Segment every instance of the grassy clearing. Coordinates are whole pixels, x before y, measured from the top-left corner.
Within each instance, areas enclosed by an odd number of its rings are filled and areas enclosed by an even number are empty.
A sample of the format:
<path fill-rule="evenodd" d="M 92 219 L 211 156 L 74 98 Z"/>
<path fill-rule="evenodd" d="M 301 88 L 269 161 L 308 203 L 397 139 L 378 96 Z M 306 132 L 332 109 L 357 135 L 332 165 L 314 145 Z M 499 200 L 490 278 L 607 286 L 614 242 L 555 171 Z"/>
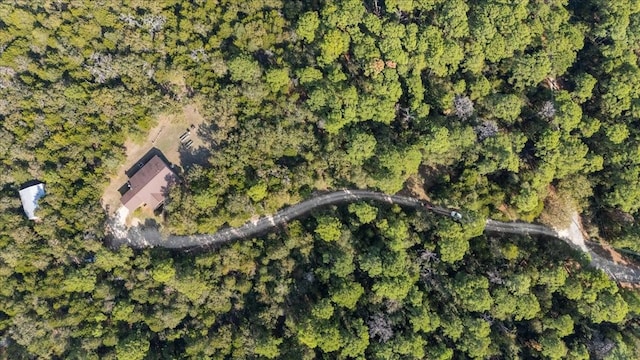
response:
<path fill-rule="evenodd" d="M 130 168 L 143 156 L 150 150 L 155 147 L 161 151 L 171 163 L 183 167 L 185 166 L 181 160 L 179 149 L 180 149 L 180 142 L 179 138 L 192 124 L 197 129 L 205 120 L 200 114 L 196 104 L 190 104 L 185 106 L 176 113 L 167 113 L 158 115 L 156 119 L 156 125 L 148 131 L 146 136 L 137 139 L 133 138 L 127 139 L 124 145 L 126 149 L 126 161 L 120 166 L 115 174 L 110 177 L 110 181 L 102 196 L 102 203 L 103 207 L 111 212 L 115 211 L 120 205 L 120 194 L 118 190 L 128 179 L 125 173 L 126 170 Z M 201 146 L 203 141 L 196 136 L 197 131 L 191 130 L 191 137 L 193 144 L 193 150 Z"/>

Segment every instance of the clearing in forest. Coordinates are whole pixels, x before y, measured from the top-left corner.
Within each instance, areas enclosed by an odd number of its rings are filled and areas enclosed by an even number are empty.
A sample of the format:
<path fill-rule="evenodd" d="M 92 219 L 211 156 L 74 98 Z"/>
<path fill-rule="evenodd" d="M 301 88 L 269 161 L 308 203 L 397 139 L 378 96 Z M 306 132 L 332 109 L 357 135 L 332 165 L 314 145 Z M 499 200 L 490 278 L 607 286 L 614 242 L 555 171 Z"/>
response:
<path fill-rule="evenodd" d="M 416 197 L 421 200 L 424 200 L 430 202 L 431 200 L 427 194 L 425 190 L 425 181 L 418 175 L 413 175 L 406 181 L 406 186 L 410 192 L 410 196 Z"/>
<path fill-rule="evenodd" d="M 197 136 L 198 130 L 205 120 L 200 114 L 195 103 L 183 107 L 179 113 L 173 114 L 161 114 L 156 117 L 157 125 L 148 132 L 146 137 L 141 141 L 135 141 L 130 138 L 125 142 L 126 154 L 126 160 L 120 166 L 115 174 L 110 177 L 110 181 L 102 196 L 102 205 L 110 214 L 116 211 L 120 206 L 120 199 L 121 195 L 118 190 L 125 184 L 128 178 L 125 172 L 135 166 L 138 161 L 153 148 L 160 150 L 167 160 L 173 164 L 182 167 L 188 166 L 190 162 L 197 161 L 194 156 L 196 149 L 202 149 L 202 140 Z M 193 141 L 190 148 L 181 147 L 181 136 L 190 128 L 190 135 L 185 144 L 189 139 Z"/>

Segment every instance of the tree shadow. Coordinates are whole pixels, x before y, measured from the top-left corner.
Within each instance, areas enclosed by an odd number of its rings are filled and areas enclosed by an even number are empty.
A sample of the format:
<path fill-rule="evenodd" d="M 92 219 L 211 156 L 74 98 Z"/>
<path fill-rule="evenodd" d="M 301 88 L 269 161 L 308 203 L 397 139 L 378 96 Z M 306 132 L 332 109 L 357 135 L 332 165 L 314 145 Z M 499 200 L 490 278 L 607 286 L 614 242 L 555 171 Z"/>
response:
<path fill-rule="evenodd" d="M 167 185 L 162 187 L 161 188 L 161 193 L 165 198 L 165 200 L 168 196 L 170 192 L 171 188 L 172 188 L 177 185 L 180 181 L 177 174 L 173 173 L 174 174 L 167 174 L 164 179 L 165 180 Z"/>
<path fill-rule="evenodd" d="M 42 183 L 42 181 L 33 179 L 35 180 L 26 181 L 28 182 L 22 183 L 22 184 L 19 188 L 19 190 L 22 190 L 29 187 Z"/>
<path fill-rule="evenodd" d="M 152 218 L 146 218 L 142 224 L 143 225 L 138 225 L 141 226 L 144 228 L 159 228 L 160 226 L 156 220 Z"/>
<path fill-rule="evenodd" d="M 496 244 L 501 244 L 512 243 L 518 246 L 519 249 L 525 253 L 536 254 L 530 258 L 522 258 L 522 262 L 535 261 L 542 259 L 547 259 L 547 261 L 564 261 L 568 259 L 572 259 L 578 262 L 583 266 L 587 266 L 590 262 L 588 254 L 563 239 L 541 234 L 535 235 L 528 235 L 496 233 L 485 233 L 481 236 L 476 238 L 478 242 L 474 246 L 480 248 L 484 248 L 489 257 L 479 261 L 489 262 L 494 256 L 495 249 L 491 249 L 489 245 L 483 247 L 482 243 L 491 243 L 491 241 L 487 242 L 486 239 L 494 239 Z M 478 260 L 483 258 L 479 255 L 477 255 Z"/>
<path fill-rule="evenodd" d="M 215 134 L 221 129 L 219 125 L 215 122 L 211 121 L 206 121 L 199 125 L 196 133 L 198 137 L 202 140 L 204 144 L 207 144 L 209 149 L 213 150 L 217 149 L 219 145 L 215 139 Z"/>
<path fill-rule="evenodd" d="M 606 260 L 613 262 L 617 264 L 622 264 L 630 268 L 639 269 L 640 267 L 637 257 L 632 254 L 625 254 L 611 247 L 605 246 L 601 244 L 596 242 L 588 241 L 586 244 L 590 251 L 591 251 L 598 256 Z"/>
<path fill-rule="evenodd" d="M 180 146 L 179 150 L 180 162 L 182 167 L 186 170 L 191 169 L 195 164 L 204 167 L 210 166 L 208 160 L 211 154 L 210 150 L 202 146 L 195 148 L 188 148 L 184 146 Z"/>

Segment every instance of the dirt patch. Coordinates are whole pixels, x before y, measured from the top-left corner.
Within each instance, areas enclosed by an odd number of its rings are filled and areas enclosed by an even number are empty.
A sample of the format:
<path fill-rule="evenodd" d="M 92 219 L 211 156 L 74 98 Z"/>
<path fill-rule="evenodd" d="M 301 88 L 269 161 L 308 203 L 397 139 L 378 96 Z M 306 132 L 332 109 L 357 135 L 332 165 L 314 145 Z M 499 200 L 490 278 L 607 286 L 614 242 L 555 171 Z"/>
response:
<path fill-rule="evenodd" d="M 424 188 L 424 180 L 418 176 L 413 175 L 407 180 L 407 184 L 409 191 L 410 189 L 411 194 L 422 200 L 431 201 Z"/>
<path fill-rule="evenodd" d="M 187 164 L 181 164 L 180 145 L 180 136 L 190 130 L 189 140 L 193 141 L 191 148 L 198 148 L 202 146 L 202 141 L 197 135 L 196 129 L 204 122 L 204 118 L 199 114 L 196 104 L 191 104 L 182 108 L 182 111 L 176 114 L 165 114 L 158 116 L 158 125 L 149 132 L 149 136 L 143 145 L 142 153 L 148 151 L 150 147 L 156 147 L 162 152 L 171 163 L 183 166 Z M 131 159 L 127 150 L 127 160 Z M 137 156 L 133 155 L 134 159 Z"/>
<path fill-rule="evenodd" d="M 589 249 L 598 255 L 617 264 L 625 266 L 631 268 L 636 269 L 640 269 L 640 265 L 630 257 L 626 256 L 618 251 L 607 244 L 602 242 L 598 243 L 593 242 L 589 242 L 588 245 Z"/>
<path fill-rule="evenodd" d="M 613 259 L 608 251 L 602 247 L 602 244 L 598 243 L 589 243 L 589 247 L 591 251 L 598 255 L 607 260 L 613 261 Z"/>
<path fill-rule="evenodd" d="M 503 214 L 510 220 L 513 221 L 518 220 L 517 212 L 512 208 L 503 203 L 497 209 Z"/>
<path fill-rule="evenodd" d="M 624 288 L 638 290 L 636 289 L 640 289 L 640 284 L 628 283 L 624 282 L 620 282 L 619 285 Z"/>
<path fill-rule="evenodd" d="M 197 160 L 185 155 L 203 148 L 202 140 L 197 135 L 197 128 L 206 121 L 200 114 L 196 104 L 190 104 L 185 106 L 176 113 L 158 115 L 156 119 L 157 125 L 150 130 L 142 141 L 135 141 L 128 139 L 124 144 L 126 151 L 126 160 L 110 178 L 109 184 L 103 193 L 102 202 L 103 207 L 111 212 L 115 211 L 120 205 L 121 193 L 117 190 L 125 184 L 128 178 L 125 172 L 132 167 L 146 154 L 153 148 L 157 148 L 173 164 L 183 168 L 190 165 L 186 162 Z M 188 149 L 181 145 L 180 136 L 191 129 L 188 140 L 192 140 L 191 147 Z"/>
<path fill-rule="evenodd" d="M 624 259 L 620 253 L 607 244 L 600 244 L 603 250 L 606 251 L 610 258 L 616 263 L 620 264 L 629 265 L 629 262 Z"/>

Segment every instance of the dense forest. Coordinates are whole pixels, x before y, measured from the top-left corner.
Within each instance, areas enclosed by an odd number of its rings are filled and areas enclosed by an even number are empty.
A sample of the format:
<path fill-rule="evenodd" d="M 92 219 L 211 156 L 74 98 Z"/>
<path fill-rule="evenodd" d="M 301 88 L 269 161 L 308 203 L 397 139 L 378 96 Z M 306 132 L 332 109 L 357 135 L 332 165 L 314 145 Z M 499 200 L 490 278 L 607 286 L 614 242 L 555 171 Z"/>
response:
<path fill-rule="evenodd" d="M 529 358 L 640 359 L 640 293 L 614 283 L 606 274 L 587 267 L 588 258 L 550 239 L 482 235 L 484 218 L 538 221 L 564 227 L 575 210 L 589 220 L 592 239 L 640 252 L 640 0 L 293 0 L 25 1 L 0 2 L 0 358 L 129 359 L 189 358 L 378 359 Z M 433 202 L 474 214 L 474 221 L 459 223 L 420 211 L 364 202 L 320 210 L 266 236 L 196 253 L 105 246 L 107 213 L 100 204 L 101 194 L 125 158 L 124 141 L 145 135 L 160 115 L 194 104 L 207 121 L 197 132 L 205 140 L 207 163 L 185 167 L 164 208 L 163 231 L 179 234 L 210 233 L 277 210 L 325 190 L 343 188 L 374 189 L 388 193 L 407 192 L 409 183 L 417 183 Z M 39 223 L 25 219 L 16 190 L 32 178 L 45 182 L 47 192 L 38 209 Z"/>

